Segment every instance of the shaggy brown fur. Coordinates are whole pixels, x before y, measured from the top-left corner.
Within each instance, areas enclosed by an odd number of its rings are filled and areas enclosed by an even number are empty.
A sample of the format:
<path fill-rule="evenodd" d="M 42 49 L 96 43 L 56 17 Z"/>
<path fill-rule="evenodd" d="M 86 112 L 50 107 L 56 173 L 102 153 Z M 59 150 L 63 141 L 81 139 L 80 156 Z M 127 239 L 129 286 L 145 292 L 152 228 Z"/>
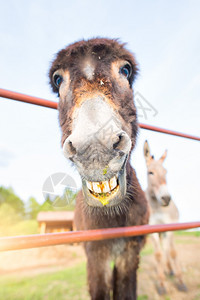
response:
<path fill-rule="evenodd" d="M 131 139 L 132 144 L 131 151 L 135 145 L 137 130 L 137 122 L 136 109 L 133 100 L 132 84 L 135 78 L 137 71 L 137 66 L 133 55 L 128 51 L 117 40 L 103 39 L 94 39 L 87 41 L 81 41 L 73 44 L 62 50 L 58 53 L 49 73 L 51 84 L 54 92 L 59 93 L 59 89 L 55 87 L 52 78 L 55 71 L 60 69 L 69 71 L 70 80 L 69 87 L 66 91 L 64 99 L 60 100 L 59 105 L 59 117 L 62 130 L 62 145 L 72 132 L 73 116 L 76 110 L 88 96 L 97 93 L 105 96 L 110 106 L 117 112 L 124 131 L 128 134 Z M 145 238 L 142 236 L 137 237 L 125 238 L 93 242 L 86 242 L 84 245 L 88 261 L 87 263 L 89 290 L 92 299 L 110 299 L 111 295 L 111 290 L 113 290 L 113 299 L 136 299 L 136 273 L 139 261 L 139 253 L 144 243 Z M 85 200 L 82 191 L 78 194 L 77 198 L 75 216 L 75 223 L 78 230 L 127 226 L 148 224 L 148 211 L 146 199 L 137 179 L 136 175 L 130 164 L 130 152 L 129 154 L 126 169 L 127 189 L 126 194 L 120 204 L 109 207 L 105 206 L 101 207 L 89 206 Z M 115 77 L 111 69 L 111 64 L 122 60 L 127 61 L 132 65 L 132 73 L 129 79 L 128 84 L 119 82 Z M 92 80 L 88 80 L 82 71 L 82 61 L 86 58 L 91 59 L 95 66 L 95 72 Z M 110 260 L 114 260 L 114 268 L 111 272 L 110 265 Z M 106 175 L 109 179 L 114 175 L 108 172 Z M 92 164 L 92 160 L 88 159 L 87 164 Z"/>

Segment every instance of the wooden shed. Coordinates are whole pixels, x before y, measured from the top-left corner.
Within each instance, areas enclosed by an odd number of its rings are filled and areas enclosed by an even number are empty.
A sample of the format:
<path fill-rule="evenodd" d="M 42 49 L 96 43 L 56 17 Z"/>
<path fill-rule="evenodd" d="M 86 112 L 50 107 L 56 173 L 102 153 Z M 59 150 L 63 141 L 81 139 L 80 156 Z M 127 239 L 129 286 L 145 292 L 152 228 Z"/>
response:
<path fill-rule="evenodd" d="M 74 212 L 72 211 L 48 211 L 44 212 L 39 212 L 37 218 L 37 220 L 39 224 L 40 232 L 41 234 L 46 233 L 59 232 L 68 231 L 72 231 L 73 229 Z"/>

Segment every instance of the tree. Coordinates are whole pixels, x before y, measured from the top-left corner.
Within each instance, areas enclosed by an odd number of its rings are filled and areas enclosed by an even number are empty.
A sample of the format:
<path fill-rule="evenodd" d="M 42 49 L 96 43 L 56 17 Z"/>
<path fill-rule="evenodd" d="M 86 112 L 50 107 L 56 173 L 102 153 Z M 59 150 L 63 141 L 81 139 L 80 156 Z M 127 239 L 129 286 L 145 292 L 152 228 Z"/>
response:
<path fill-rule="evenodd" d="M 28 217 L 31 219 L 36 219 L 37 215 L 41 209 L 41 206 L 34 197 L 30 197 L 28 201 L 27 208 Z"/>
<path fill-rule="evenodd" d="M 13 207 L 7 203 L 4 203 L 0 205 L 0 226 L 6 227 L 14 224 L 18 221 L 20 220 L 20 219 L 19 215 L 18 215 Z"/>
<path fill-rule="evenodd" d="M 24 202 L 15 194 L 12 188 L 10 188 L 0 187 L 0 206 L 4 203 L 6 203 L 10 205 L 20 217 L 24 216 L 25 212 Z"/>

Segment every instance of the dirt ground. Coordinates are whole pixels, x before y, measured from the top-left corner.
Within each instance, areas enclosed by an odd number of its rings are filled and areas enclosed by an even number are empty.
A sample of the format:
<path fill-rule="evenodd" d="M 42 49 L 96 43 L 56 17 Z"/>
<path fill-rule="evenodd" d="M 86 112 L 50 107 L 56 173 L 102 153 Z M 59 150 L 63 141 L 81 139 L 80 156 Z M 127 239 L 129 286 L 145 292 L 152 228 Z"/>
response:
<path fill-rule="evenodd" d="M 153 254 L 143 256 L 141 261 L 140 268 L 138 276 L 138 294 L 141 295 L 143 294 L 148 295 L 148 300 L 170 300 L 200 300 L 200 238 L 191 236 L 178 236 L 175 238 L 176 242 L 176 247 L 183 275 L 184 282 L 188 288 L 188 292 L 186 293 L 178 291 L 176 287 L 176 279 L 166 276 L 167 295 L 163 296 L 158 295 L 155 287 L 157 278 L 155 268 L 155 260 Z M 150 241 L 147 242 L 150 243 Z"/>
<path fill-rule="evenodd" d="M 200 237 L 188 236 L 176 236 L 176 245 L 182 268 L 184 281 L 188 288 L 188 292 L 186 293 L 181 292 L 176 289 L 176 279 L 167 277 L 166 283 L 168 294 L 162 297 L 157 294 L 155 286 L 156 282 L 155 262 L 153 253 L 152 253 L 150 241 L 149 240 L 146 249 L 151 249 L 144 252 L 141 259 L 140 268 L 138 272 L 138 295 L 144 295 L 148 296 L 148 300 L 173 300 L 196 300 L 200 299 Z M 53 272 L 69 267 L 72 267 L 85 260 L 84 251 L 80 245 L 63 245 L 59 246 L 47 247 L 25 250 L 4 252 L 0 253 L 0 276 L 8 276 L 10 275 L 19 277 L 20 276 L 24 277 L 31 276 L 42 273 Z"/>

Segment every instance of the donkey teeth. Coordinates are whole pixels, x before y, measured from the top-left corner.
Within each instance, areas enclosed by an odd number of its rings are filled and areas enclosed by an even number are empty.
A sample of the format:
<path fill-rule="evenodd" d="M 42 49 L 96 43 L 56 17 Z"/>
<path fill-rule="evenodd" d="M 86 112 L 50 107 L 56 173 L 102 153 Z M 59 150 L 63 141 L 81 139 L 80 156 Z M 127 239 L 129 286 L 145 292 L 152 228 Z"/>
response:
<path fill-rule="evenodd" d="M 93 187 L 91 182 L 86 181 L 87 188 L 92 191 L 93 191 Z"/>
<path fill-rule="evenodd" d="M 93 191 L 96 193 L 101 193 L 102 191 L 101 190 L 100 183 L 96 182 L 94 182 L 92 183 L 93 189 Z"/>
<path fill-rule="evenodd" d="M 110 188 L 109 183 L 108 181 L 102 181 L 101 188 L 101 189 L 103 192 L 104 193 L 110 192 Z"/>
<path fill-rule="evenodd" d="M 89 190 L 93 191 L 91 192 L 100 193 L 107 193 L 112 191 L 117 185 L 117 179 L 115 175 L 114 177 L 107 181 L 97 182 L 90 182 L 86 181 L 86 184 Z"/>
<path fill-rule="evenodd" d="M 109 184 L 112 191 L 117 185 L 117 180 L 115 176 L 109 180 Z"/>

